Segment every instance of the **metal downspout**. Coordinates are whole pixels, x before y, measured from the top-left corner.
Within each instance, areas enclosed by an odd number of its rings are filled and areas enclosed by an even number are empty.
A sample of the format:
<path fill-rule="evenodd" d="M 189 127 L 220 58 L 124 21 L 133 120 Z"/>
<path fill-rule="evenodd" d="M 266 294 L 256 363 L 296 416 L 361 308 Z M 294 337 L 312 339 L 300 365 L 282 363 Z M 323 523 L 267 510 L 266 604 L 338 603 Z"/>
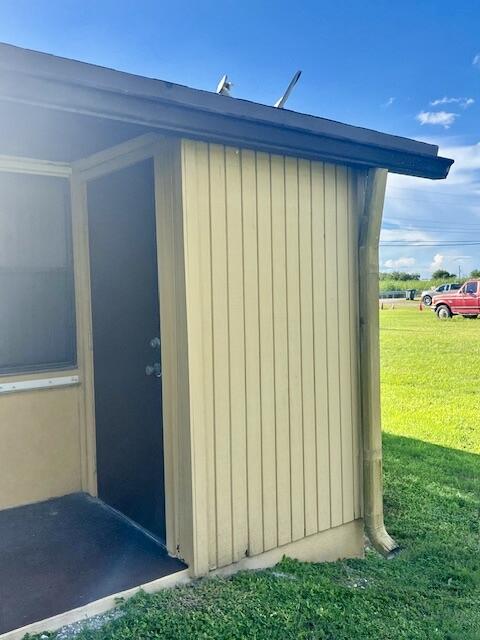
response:
<path fill-rule="evenodd" d="M 379 265 L 379 242 L 387 176 L 387 169 L 368 169 L 365 188 L 364 207 L 360 223 L 359 256 L 360 359 L 361 415 L 363 450 L 363 503 L 365 532 L 374 548 L 387 558 L 391 557 L 399 551 L 399 547 L 385 529 L 383 509 L 382 442 L 381 425 L 380 370 L 378 299 Z"/>

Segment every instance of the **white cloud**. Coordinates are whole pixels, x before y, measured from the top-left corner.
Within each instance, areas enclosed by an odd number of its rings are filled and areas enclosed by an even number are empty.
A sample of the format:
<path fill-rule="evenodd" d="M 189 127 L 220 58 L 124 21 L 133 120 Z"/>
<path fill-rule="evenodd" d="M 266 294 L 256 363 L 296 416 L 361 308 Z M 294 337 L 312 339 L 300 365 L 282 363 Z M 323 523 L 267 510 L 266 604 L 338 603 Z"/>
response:
<path fill-rule="evenodd" d="M 390 259 L 385 261 L 384 266 L 388 268 L 396 269 L 413 266 L 416 262 L 415 258 L 411 257 L 401 257 L 397 259 Z"/>
<path fill-rule="evenodd" d="M 396 98 L 396 97 L 391 96 L 393 97 L 389 97 L 387 101 L 381 105 L 382 107 L 387 108 L 389 107 L 395 102 Z"/>
<path fill-rule="evenodd" d="M 419 271 L 423 277 L 429 277 L 434 253 L 440 253 L 445 257 L 442 267 L 453 273 L 457 272 L 460 264 L 462 273 L 468 273 L 475 268 L 480 268 L 480 247 L 449 246 L 448 248 L 434 245 L 457 240 L 461 245 L 465 241 L 480 238 L 480 141 L 472 143 L 463 137 L 437 134 L 424 137 L 424 141 L 440 146 L 439 155 L 456 160 L 446 180 L 429 180 L 389 173 L 381 241 L 398 240 L 398 243 L 382 242 L 380 250 L 382 265 L 389 259 L 395 260 L 402 256 L 413 256 L 416 260 L 414 269 L 405 269 Z M 403 243 L 409 246 L 400 248 Z"/>
<path fill-rule="evenodd" d="M 430 103 L 431 106 L 436 106 L 446 104 L 457 104 L 464 109 L 465 109 L 473 105 L 476 101 L 472 98 L 456 97 L 449 97 L 445 96 L 442 98 L 433 100 Z"/>
<path fill-rule="evenodd" d="M 474 57 L 472 63 L 473 65 L 479 67 L 480 69 L 480 53 L 477 53 Z"/>
<path fill-rule="evenodd" d="M 434 257 L 432 262 L 430 266 L 430 269 L 432 272 L 439 269 L 443 268 L 445 257 L 444 255 L 437 253 Z"/>
<path fill-rule="evenodd" d="M 390 196 L 406 198 L 412 196 L 416 198 L 422 198 L 422 202 L 399 201 L 395 200 L 396 205 L 404 204 L 405 208 L 418 210 L 421 204 L 425 204 L 425 199 L 432 198 L 431 209 L 438 214 L 439 199 L 446 197 L 449 204 L 456 204 L 458 208 L 464 209 L 465 205 L 476 204 L 475 210 L 469 209 L 468 214 L 477 213 L 480 200 L 480 141 L 472 144 L 458 144 L 456 139 L 455 144 L 451 144 L 450 138 L 444 138 L 444 144 L 439 138 L 435 140 L 427 140 L 432 143 L 440 144 L 438 155 L 455 159 L 446 180 L 428 180 L 389 173 L 387 189 Z M 449 218 L 453 212 L 449 205 Z M 402 211 L 402 216 L 406 213 Z M 475 221 L 480 223 L 480 219 Z"/>
<path fill-rule="evenodd" d="M 458 116 L 458 114 L 451 112 L 440 111 L 436 112 L 430 112 L 422 111 L 417 114 L 416 118 L 420 123 L 422 125 L 428 124 L 433 125 L 439 125 L 445 128 L 449 128 L 455 121 Z"/>
<path fill-rule="evenodd" d="M 440 149 L 439 154 L 448 157 L 453 158 L 455 161 L 445 182 L 446 187 L 456 185 L 463 185 L 469 188 L 465 190 L 466 194 L 477 198 L 480 194 L 480 177 L 479 173 L 480 167 L 480 142 L 470 145 L 461 145 Z"/>
<path fill-rule="evenodd" d="M 434 236 L 427 232 L 421 231 L 417 229 L 391 228 L 382 228 L 380 238 L 381 242 L 390 242 L 394 241 L 398 242 L 413 243 L 429 241 L 434 239 Z"/>

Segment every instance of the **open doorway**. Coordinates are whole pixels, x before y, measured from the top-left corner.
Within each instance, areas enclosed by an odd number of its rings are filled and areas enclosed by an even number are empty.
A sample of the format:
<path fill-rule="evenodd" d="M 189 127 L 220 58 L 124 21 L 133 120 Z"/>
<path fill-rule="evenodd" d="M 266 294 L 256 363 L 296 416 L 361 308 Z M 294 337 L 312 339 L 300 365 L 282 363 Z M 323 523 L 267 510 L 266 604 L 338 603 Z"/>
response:
<path fill-rule="evenodd" d="M 100 499 L 149 531 L 165 543 L 165 513 L 160 352 L 160 329 L 153 159 L 148 159 L 90 180 L 87 185 L 95 402 L 97 486 Z"/>

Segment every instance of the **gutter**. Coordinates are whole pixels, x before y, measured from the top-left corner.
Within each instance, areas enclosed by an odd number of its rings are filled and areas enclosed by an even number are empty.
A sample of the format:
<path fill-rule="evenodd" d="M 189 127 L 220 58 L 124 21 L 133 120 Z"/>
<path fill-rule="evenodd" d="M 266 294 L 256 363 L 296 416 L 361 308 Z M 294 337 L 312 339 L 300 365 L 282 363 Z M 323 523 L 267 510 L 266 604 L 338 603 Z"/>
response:
<path fill-rule="evenodd" d="M 186 137 L 250 148 L 261 151 L 349 165 L 356 167 L 386 167 L 390 172 L 434 179 L 445 179 L 453 160 L 437 156 L 437 146 L 313 116 L 185 87 L 168 82 L 146 78 L 89 64 L 31 51 L 0 43 L 0 98 L 8 102 L 15 102 L 137 124 Z"/>
<path fill-rule="evenodd" d="M 322 136 L 395 151 L 436 158 L 438 154 L 438 146 L 432 144 L 311 115 L 258 103 L 242 98 L 225 96 L 209 91 L 192 88 L 167 81 L 141 76 L 126 72 L 22 48 L 0 42 L 0 69 L 27 76 L 58 82 L 69 87 L 75 85 L 153 102 L 201 111 L 237 120 L 247 120 L 280 128 L 301 131 L 312 136 Z"/>
<path fill-rule="evenodd" d="M 382 447 L 381 418 L 380 380 L 379 322 L 378 311 L 379 242 L 388 170 L 384 169 L 371 169 L 366 172 L 366 183 L 364 187 L 364 207 L 360 222 L 359 253 L 360 371 L 361 418 L 363 450 L 363 500 L 365 532 L 374 548 L 384 556 L 390 559 L 400 551 L 399 546 L 386 530 L 384 522 L 383 500 Z"/>

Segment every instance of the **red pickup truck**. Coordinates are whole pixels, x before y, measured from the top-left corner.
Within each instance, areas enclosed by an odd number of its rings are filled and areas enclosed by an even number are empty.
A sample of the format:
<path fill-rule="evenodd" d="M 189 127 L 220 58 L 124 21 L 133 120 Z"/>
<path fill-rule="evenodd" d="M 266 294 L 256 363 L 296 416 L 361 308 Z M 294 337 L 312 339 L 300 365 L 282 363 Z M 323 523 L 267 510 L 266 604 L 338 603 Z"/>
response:
<path fill-rule="evenodd" d="M 454 315 L 463 315 L 464 318 L 475 319 L 480 313 L 480 280 L 468 280 L 458 291 L 450 291 L 433 297 L 432 304 L 432 308 L 440 319 L 445 319 L 450 318 Z"/>

